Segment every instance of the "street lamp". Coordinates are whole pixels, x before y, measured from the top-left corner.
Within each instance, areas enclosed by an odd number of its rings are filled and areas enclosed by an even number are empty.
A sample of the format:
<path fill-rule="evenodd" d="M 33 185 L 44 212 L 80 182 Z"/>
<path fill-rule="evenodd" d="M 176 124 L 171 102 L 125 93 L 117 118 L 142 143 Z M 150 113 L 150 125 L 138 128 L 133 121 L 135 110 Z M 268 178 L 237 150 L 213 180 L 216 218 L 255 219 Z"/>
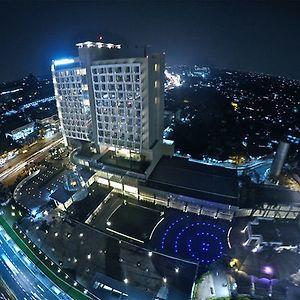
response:
<path fill-rule="evenodd" d="M 264 266 L 262 270 L 263 272 L 264 273 L 269 276 L 269 291 L 268 296 L 271 297 L 272 297 L 272 277 L 274 273 L 274 271 L 272 267 L 270 266 Z"/>

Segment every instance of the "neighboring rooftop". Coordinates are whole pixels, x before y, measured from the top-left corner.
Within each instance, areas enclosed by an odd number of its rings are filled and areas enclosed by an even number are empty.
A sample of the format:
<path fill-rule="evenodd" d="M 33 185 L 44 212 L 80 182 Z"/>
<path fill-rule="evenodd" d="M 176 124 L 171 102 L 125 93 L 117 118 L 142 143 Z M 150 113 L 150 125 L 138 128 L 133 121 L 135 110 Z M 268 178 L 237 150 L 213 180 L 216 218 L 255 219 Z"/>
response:
<path fill-rule="evenodd" d="M 300 193 L 284 187 L 275 185 L 268 185 L 264 184 L 264 185 L 253 184 L 250 188 L 248 186 L 247 199 L 247 204 L 252 207 L 253 203 L 260 204 L 266 203 L 270 205 L 283 205 L 300 206 Z"/>
<path fill-rule="evenodd" d="M 95 172 L 87 168 L 83 168 L 79 170 L 78 171 L 79 175 L 81 176 L 85 183 L 86 182 L 95 174 Z"/>
<path fill-rule="evenodd" d="M 7 133 L 16 130 L 22 129 L 22 127 L 26 127 L 30 125 L 30 126 L 34 124 L 33 123 L 26 120 L 22 118 L 13 116 L 14 117 L 9 118 L 2 126 L 2 131 Z"/>
<path fill-rule="evenodd" d="M 205 200 L 225 203 L 235 205 L 239 196 L 238 193 L 238 180 L 237 171 L 234 169 L 229 169 L 192 162 L 187 159 L 173 157 L 171 158 L 163 157 L 159 162 L 150 176 L 147 182 L 147 186 L 156 188 L 173 193 L 199 198 Z"/>
<path fill-rule="evenodd" d="M 69 191 L 65 189 L 63 185 L 59 185 L 58 189 L 51 194 L 50 197 L 52 199 L 58 201 L 58 202 L 63 204 L 69 200 L 76 192 L 77 191 Z"/>

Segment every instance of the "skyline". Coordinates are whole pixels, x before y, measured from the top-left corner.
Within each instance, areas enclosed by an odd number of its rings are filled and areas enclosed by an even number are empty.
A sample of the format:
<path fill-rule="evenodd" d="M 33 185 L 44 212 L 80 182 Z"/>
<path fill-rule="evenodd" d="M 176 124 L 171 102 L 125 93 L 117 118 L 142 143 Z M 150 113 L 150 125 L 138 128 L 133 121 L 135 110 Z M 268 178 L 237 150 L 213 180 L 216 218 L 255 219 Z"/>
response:
<path fill-rule="evenodd" d="M 294 37 L 299 36 L 300 21 L 297 17 L 297 10 L 299 3 L 289 2 L 282 6 L 282 1 L 271 2 L 247 2 L 243 4 L 234 1 L 218 2 L 175 1 L 159 0 L 150 2 L 144 1 L 117 1 L 91 1 L 83 5 L 83 1 L 33 1 L 8 3 L 3 1 L 0 14 L 2 45 L 0 52 L 0 81 L 11 81 L 32 73 L 42 76 L 49 75 L 51 60 L 74 55 L 74 44 L 87 40 L 97 40 L 101 35 L 104 41 L 116 42 L 128 47 L 142 55 L 144 45 L 151 45 L 150 52 L 165 51 L 167 64 L 195 64 L 275 75 L 300 80 L 299 70 L 300 64 L 297 53 L 300 42 Z M 8 32 L 7 23 L 10 27 Z"/>
<path fill-rule="evenodd" d="M 300 81 L 298 56 L 300 25 L 298 15 L 300 3 L 279 1 L 155 0 L 1 0 L 0 5 L 0 103 L 0 249 L 0 293 L 5 299 L 110 300 L 118 299 L 161 300 L 246 299 L 300 300 Z"/>

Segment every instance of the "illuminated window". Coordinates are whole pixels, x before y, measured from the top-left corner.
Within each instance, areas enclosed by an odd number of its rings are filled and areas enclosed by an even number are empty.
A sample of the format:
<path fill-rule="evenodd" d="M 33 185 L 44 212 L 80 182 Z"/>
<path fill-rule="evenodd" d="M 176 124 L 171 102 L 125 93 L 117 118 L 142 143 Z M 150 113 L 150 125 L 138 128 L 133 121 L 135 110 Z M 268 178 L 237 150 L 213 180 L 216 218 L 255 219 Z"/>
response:
<path fill-rule="evenodd" d="M 156 80 L 154 84 L 155 88 L 158 88 L 158 81 Z"/>
<path fill-rule="evenodd" d="M 159 64 L 155 64 L 154 67 L 154 69 L 156 72 L 159 71 Z"/>

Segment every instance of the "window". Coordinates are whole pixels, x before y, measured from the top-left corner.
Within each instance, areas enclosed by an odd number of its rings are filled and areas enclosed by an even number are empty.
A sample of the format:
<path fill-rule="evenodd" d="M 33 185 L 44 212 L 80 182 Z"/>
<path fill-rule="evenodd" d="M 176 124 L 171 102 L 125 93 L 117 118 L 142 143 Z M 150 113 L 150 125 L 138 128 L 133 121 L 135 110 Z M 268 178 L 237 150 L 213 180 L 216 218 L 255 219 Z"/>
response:
<path fill-rule="evenodd" d="M 158 88 L 158 81 L 156 79 L 154 84 L 155 88 Z"/>
<path fill-rule="evenodd" d="M 116 93 L 114 92 L 109 92 L 109 98 L 111 99 L 115 99 L 116 97 Z"/>
<path fill-rule="evenodd" d="M 155 64 L 154 67 L 154 69 L 156 72 L 159 71 L 159 64 Z"/>

